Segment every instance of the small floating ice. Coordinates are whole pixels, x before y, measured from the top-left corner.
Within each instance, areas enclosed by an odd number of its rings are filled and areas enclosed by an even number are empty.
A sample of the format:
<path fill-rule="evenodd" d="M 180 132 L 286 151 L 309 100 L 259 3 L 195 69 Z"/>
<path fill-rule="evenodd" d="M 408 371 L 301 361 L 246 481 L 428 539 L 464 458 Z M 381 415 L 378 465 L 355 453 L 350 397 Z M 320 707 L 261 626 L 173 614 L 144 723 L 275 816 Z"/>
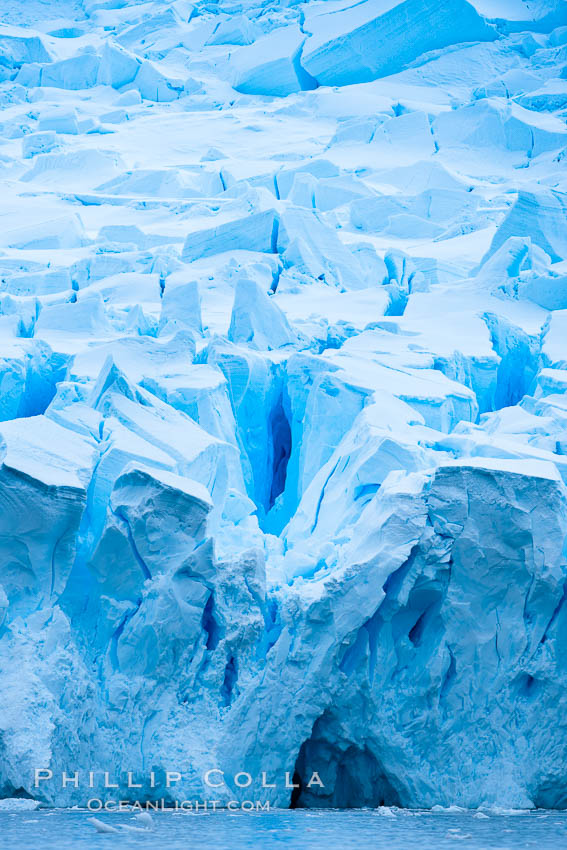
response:
<path fill-rule="evenodd" d="M 140 812 L 136 817 L 136 822 L 141 825 L 148 829 L 153 829 L 154 823 L 152 818 L 149 812 Z"/>
<path fill-rule="evenodd" d="M 87 819 L 95 828 L 98 833 L 118 833 L 122 830 L 128 832 L 146 833 L 152 830 L 154 825 L 150 814 L 146 812 L 141 812 L 135 817 L 136 825 L 130 824 L 120 824 L 116 827 L 106 823 L 94 817 Z"/>
<path fill-rule="evenodd" d="M 466 811 L 465 809 L 459 806 L 453 805 L 446 807 L 439 805 L 435 805 L 431 808 L 431 812 L 436 813 L 444 813 L 449 814 L 458 813 L 462 813 Z"/>
<path fill-rule="evenodd" d="M 118 833 L 119 829 L 98 819 L 94 817 L 87 819 L 95 828 L 98 833 Z"/>
<path fill-rule="evenodd" d="M 135 816 L 136 825 L 122 824 L 122 828 L 128 831 L 137 832 L 145 832 L 153 830 L 154 824 L 151 815 L 147 812 L 141 812 Z"/>
<path fill-rule="evenodd" d="M 26 798 L 8 798 L 4 799 L 0 799 L 0 811 L 17 812 L 28 811 L 32 811 L 36 809 L 41 805 L 39 801 Z"/>

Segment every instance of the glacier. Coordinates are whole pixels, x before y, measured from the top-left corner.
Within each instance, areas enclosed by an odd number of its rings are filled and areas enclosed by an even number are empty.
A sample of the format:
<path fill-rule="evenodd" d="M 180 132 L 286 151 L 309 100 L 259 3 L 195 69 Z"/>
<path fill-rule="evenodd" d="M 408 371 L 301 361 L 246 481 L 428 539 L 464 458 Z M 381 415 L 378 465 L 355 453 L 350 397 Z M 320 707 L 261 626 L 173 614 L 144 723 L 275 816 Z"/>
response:
<path fill-rule="evenodd" d="M 215 800 L 251 799 L 238 774 L 268 780 L 271 805 L 283 807 L 444 806 L 567 809 L 567 2 L 563 0 L 145 0 L 3 0 L 0 12 L 0 642 L 0 797 L 32 798 L 50 806 L 85 805 L 89 773 L 111 777 L 121 798 L 147 799 L 210 798 L 207 771 L 215 770 Z M 54 778 L 37 784 L 37 768 Z"/>

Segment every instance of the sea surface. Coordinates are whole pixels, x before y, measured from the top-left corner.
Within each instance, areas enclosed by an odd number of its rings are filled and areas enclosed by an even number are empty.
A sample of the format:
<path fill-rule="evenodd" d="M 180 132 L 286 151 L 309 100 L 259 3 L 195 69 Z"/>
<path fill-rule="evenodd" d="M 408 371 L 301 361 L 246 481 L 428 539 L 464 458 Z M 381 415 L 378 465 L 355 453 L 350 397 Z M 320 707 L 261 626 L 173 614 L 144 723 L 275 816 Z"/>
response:
<path fill-rule="evenodd" d="M 221 811 L 214 813 L 153 813 L 147 830 L 129 812 L 97 815 L 98 822 L 119 830 L 111 833 L 99 833 L 91 820 L 93 813 L 70 810 L 39 810 L 27 812 L 0 812 L 0 847 L 12 850 L 74 850 L 98 848 L 152 848 L 168 850 L 187 850 L 204 847 L 214 850 L 269 850 L 273 848 L 288 848 L 295 850 L 349 850 L 353 849 L 390 850 L 439 850 L 464 847 L 468 850 L 534 848 L 541 850 L 560 850 L 567 847 L 567 813 L 542 811 L 498 814 L 486 812 L 484 816 L 470 812 L 427 812 L 389 809 L 337 811 L 278 810 L 258 813 Z"/>

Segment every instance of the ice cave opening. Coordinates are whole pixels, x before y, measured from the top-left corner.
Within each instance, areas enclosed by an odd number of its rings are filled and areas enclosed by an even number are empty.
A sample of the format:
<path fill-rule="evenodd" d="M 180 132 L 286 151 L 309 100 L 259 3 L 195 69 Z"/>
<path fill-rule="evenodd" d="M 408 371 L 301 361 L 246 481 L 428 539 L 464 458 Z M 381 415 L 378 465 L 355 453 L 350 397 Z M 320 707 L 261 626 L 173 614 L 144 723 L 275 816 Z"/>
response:
<path fill-rule="evenodd" d="M 548 780 L 542 782 L 533 796 L 533 801 L 536 808 L 540 809 L 567 810 L 567 795 L 565 778 L 556 776 Z"/>
<path fill-rule="evenodd" d="M 399 796 L 379 759 L 364 743 L 360 745 L 335 739 L 324 714 L 314 725 L 311 737 L 302 743 L 296 762 L 293 781 L 294 788 L 291 794 L 289 808 L 358 808 L 401 805 Z"/>

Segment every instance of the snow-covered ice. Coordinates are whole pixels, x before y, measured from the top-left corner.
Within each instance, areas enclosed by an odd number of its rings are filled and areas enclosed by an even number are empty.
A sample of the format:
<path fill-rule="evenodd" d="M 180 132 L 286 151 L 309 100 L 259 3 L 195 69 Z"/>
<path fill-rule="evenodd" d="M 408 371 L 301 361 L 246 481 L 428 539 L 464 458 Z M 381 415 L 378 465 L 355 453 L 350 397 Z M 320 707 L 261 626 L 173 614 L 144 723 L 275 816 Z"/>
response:
<path fill-rule="evenodd" d="M 133 772 L 140 798 L 209 797 L 204 771 L 225 771 L 216 800 L 249 799 L 251 791 L 233 781 L 240 770 L 275 782 L 271 804 L 290 805 L 286 773 L 299 784 L 292 803 L 307 806 L 567 808 L 567 48 L 566 0 L 218 0 L 51 0 L 2 0 L 0 25 L 0 797 L 31 797 L 56 805 L 85 804 L 89 771 L 108 772 L 128 799 L 127 772 Z M 54 780 L 34 787 L 35 768 L 52 770 Z M 61 784 L 61 772 L 79 772 L 81 782 Z M 167 788 L 166 770 L 183 772 L 175 787 Z M 325 786 L 307 784 L 315 770 Z"/>

